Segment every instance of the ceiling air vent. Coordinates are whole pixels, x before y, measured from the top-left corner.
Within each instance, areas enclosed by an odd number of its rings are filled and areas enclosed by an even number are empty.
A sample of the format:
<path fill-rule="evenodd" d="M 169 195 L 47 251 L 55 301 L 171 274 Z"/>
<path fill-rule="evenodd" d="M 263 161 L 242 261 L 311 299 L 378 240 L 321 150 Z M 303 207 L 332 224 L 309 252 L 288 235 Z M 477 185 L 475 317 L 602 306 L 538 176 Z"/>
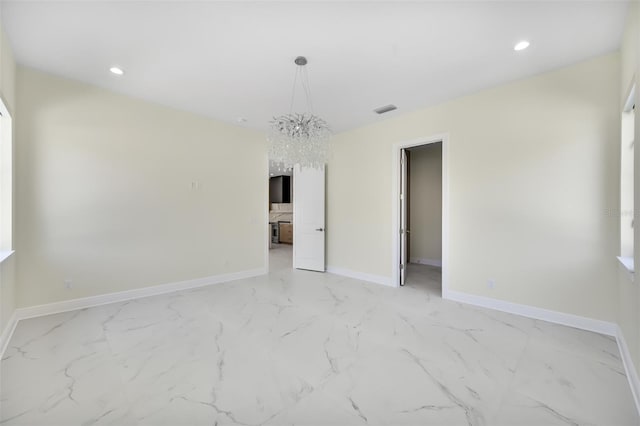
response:
<path fill-rule="evenodd" d="M 397 109 L 397 107 L 395 105 L 391 104 L 384 106 L 374 109 L 374 112 L 378 114 L 383 114 Z"/>

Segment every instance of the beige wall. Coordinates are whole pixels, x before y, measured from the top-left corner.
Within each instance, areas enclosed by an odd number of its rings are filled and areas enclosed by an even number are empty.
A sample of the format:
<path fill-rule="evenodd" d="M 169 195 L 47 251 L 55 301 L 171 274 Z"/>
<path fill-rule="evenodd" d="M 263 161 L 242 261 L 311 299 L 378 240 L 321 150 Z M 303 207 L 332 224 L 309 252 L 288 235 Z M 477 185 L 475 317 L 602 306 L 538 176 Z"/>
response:
<path fill-rule="evenodd" d="M 633 282 L 629 273 L 621 265 L 618 269 L 618 295 L 617 320 L 634 362 L 636 371 L 640 372 L 640 302 L 639 277 Z M 619 107 L 620 114 L 631 86 L 637 80 L 640 70 L 638 62 L 638 49 L 640 49 L 640 9 L 637 2 L 630 3 L 621 49 L 621 73 Z M 634 153 L 635 174 L 634 181 L 634 204 L 636 212 L 640 204 L 640 172 L 638 168 L 640 164 L 640 150 L 636 146 Z M 634 228 L 634 264 L 640 266 L 640 237 L 638 215 L 634 213 L 636 226 Z M 640 140 L 640 114 L 635 113 L 635 141 Z M 636 90 L 636 105 L 640 105 L 639 90 Z"/>
<path fill-rule="evenodd" d="M 409 253 L 411 262 L 433 264 L 441 262 L 442 256 L 442 143 L 437 143 L 410 149 L 409 198 L 410 205 L 409 210 L 410 216 Z"/>
<path fill-rule="evenodd" d="M 16 246 L 18 253 L 18 306 L 24 307 L 160 284 L 265 268 L 267 185 L 266 143 L 259 133 L 206 118 L 148 103 L 77 82 L 19 67 L 17 75 L 18 115 L 23 118 L 17 121 L 17 207 L 18 215 Z M 73 289 L 65 289 L 65 279 L 72 280 Z"/>
<path fill-rule="evenodd" d="M 16 101 L 15 96 L 15 83 L 16 63 L 14 59 L 13 52 L 8 40 L 2 29 L 0 27 L 0 89 L 3 100 L 9 111 L 13 114 L 15 110 Z"/>
<path fill-rule="evenodd" d="M 15 122 L 15 86 L 14 82 L 16 66 L 11 48 L 4 32 L 0 28 L 0 95 Z M 16 288 L 15 270 L 16 254 L 15 254 L 0 264 L 0 333 L 2 333 L 9 324 L 10 319 L 14 312 L 16 305 L 15 294 Z M 8 211 L 3 210 L 1 214 L 2 218 L 1 226 L 3 233 L 3 239 L 7 232 L 13 233 L 11 227 L 14 226 L 10 223 L 8 227 L 6 219 Z M 7 175 L 3 174 L 2 194 L 0 194 L 3 198 L 3 209 L 7 204 L 6 195 L 6 191 L 11 189 L 12 183 L 9 183 L 9 188 L 5 187 Z M 10 248 L 6 241 L 2 241 L 3 249 L 5 250 Z M 6 146 L 3 146 L 3 153 L 7 153 Z M 5 126 L 2 130 L 7 130 Z M 8 204 L 12 207 L 12 202 Z M 9 177 L 12 182 L 11 175 Z"/>
<path fill-rule="evenodd" d="M 392 258 L 392 204 L 391 147 L 395 143 L 449 132 L 450 218 L 450 289 L 608 321 L 615 320 L 616 297 L 612 287 L 617 265 L 618 225 L 615 219 L 605 215 L 605 209 L 617 203 L 620 125 L 618 112 L 620 76 L 619 54 L 613 53 L 555 71 L 487 90 L 434 107 L 407 114 L 336 136 L 332 143 L 332 155 L 328 169 L 328 266 L 390 278 Z M 490 289 L 486 283 L 495 279 L 495 288 Z"/>

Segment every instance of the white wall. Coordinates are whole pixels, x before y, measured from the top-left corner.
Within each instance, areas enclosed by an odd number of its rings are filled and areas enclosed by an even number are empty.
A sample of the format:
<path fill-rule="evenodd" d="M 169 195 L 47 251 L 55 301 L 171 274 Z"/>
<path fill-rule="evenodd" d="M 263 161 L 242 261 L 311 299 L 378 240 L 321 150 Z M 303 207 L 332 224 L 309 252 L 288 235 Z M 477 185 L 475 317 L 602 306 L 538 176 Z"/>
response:
<path fill-rule="evenodd" d="M 442 143 L 434 143 L 410 150 L 409 197 L 410 228 L 409 241 L 410 245 L 409 250 L 411 263 L 440 264 L 442 260 Z"/>
<path fill-rule="evenodd" d="M 328 169 L 328 266 L 391 279 L 392 246 L 391 225 L 392 200 L 391 147 L 395 143 L 449 132 L 450 212 L 450 289 L 608 321 L 615 320 L 616 297 L 612 287 L 617 266 L 618 226 L 617 220 L 604 214 L 607 208 L 616 206 L 618 198 L 619 89 L 620 81 L 619 54 L 613 53 L 555 71 L 487 90 L 434 107 L 406 114 L 336 136 L 332 143 L 332 153 Z M 489 289 L 486 282 L 495 279 L 495 288 Z"/>
<path fill-rule="evenodd" d="M 17 209 L 18 215 L 16 247 L 18 252 L 18 306 L 25 307 L 70 299 L 261 268 L 265 268 L 267 192 L 266 141 L 259 133 L 206 118 L 137 100 L 88 85 L 20 67 L 17 75 L 18 115 L 23 118 L 17 121 Z M 73 289 L 65 290 L 64 279 L 72 279 Z"/>

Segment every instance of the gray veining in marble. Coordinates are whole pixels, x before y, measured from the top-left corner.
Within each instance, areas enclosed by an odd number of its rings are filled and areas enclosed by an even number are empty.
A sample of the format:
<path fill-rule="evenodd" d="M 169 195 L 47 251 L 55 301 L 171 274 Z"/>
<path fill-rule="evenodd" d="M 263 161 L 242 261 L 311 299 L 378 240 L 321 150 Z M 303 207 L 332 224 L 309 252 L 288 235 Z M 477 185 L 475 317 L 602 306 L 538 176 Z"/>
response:
<path fill-rule="evenodd" d="M 270 275 L 192 290 L 21 321 L 2 360 L 0 383 L 0 424 L 7 425 L 364 425 L 640 425 L 615 339 L 606 336 L 442 300 L 439 295 L 439 270 L 414 264 L 409 271 L 409 285 L 399 290 L 332 275 L 290 269 L 290 248 L 280 246 L 272 250 Z"/>

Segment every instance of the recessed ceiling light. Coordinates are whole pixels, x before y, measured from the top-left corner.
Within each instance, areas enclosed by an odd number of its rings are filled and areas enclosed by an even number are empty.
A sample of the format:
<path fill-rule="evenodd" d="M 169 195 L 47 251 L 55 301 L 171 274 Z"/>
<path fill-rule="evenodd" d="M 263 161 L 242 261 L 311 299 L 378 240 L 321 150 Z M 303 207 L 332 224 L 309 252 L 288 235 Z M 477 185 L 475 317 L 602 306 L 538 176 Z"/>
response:
<path fill-rule="evenodd" d="M 528 41 L 524 40 L 519 42 L 514 46 L 514 50 L 516 51 L 520 51 L 525 49 L 529 47 L 530 45 L 530 43 Z"/>
<path fill-rule="evenodd" d="M 109 69 L 111 73 L 115 74 L 120 76 L 124 74 L 124 72 L 121 68 L 117 67 L 114 66 Z"/>

